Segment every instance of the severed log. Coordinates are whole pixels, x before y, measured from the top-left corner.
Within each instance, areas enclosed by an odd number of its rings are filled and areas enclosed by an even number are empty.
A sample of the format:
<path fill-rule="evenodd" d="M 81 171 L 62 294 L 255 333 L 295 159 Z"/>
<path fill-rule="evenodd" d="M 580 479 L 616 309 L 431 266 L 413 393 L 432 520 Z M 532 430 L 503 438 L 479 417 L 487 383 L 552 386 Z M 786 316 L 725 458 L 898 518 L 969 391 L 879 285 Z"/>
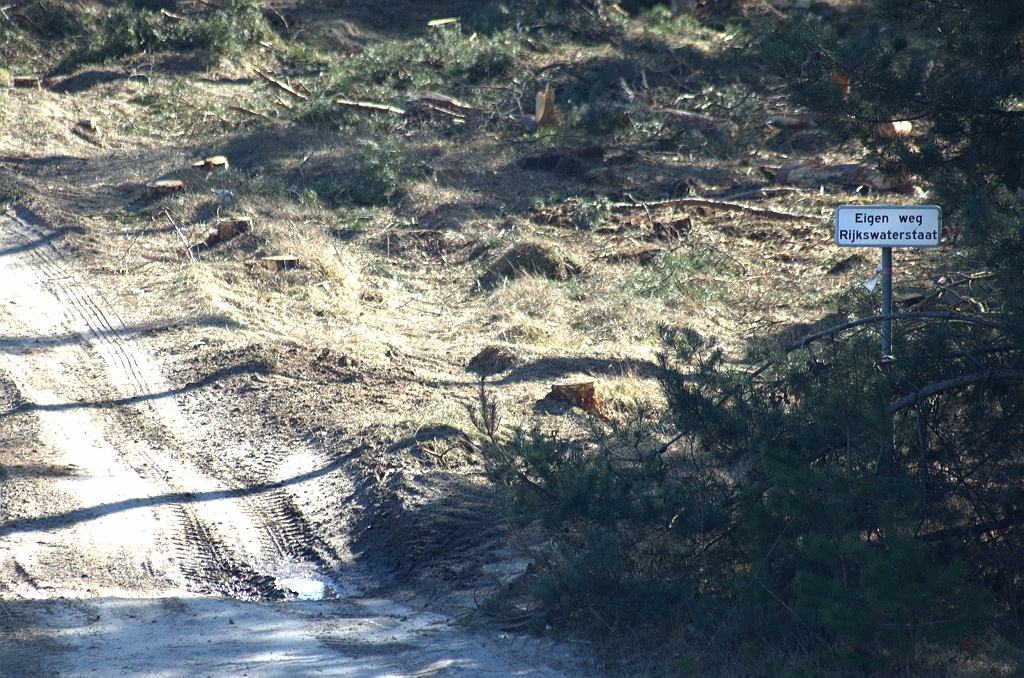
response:
<path fill-rule="evenodd" d="M 850 187 L 867 186 L 882 191 L 899 191 L 907 189 L 911 184 L 905 176 L 888 176 L 865 164 L 840 164 L 790 163 L 779 168 L 775 177 L 776 184 L 813 188 L 826 184 L 837 184 Z"/>
<path fill-rule="evenodd" d="M 37 76 L 15 76 L 13 79 L 13 86 L 16 88 L 34 88 L 41 89 L 42 79 Z"/>
<path fill-rule="evenodd" d="M 388 112 L 400 115 L 406 115 L 406 110 L 386 104 L 366 101 L 359 101 L 344 99 L 338 99 L 334 101 L 339 106 L 374 112 Z"/>
<path fill-rule="evenodd" d="M 606 421 L 610 420 L 604 413 L 597 397 L 594 381 L 574 384 L 552 385 L 551 390 L 546 397 L 552 400 L 563 402 L 576 406 Z"/>
<path fill-rule="evenodd" d="M 304 101 L 308 101 L 309 97 L 297 91 L 287 83 L 277 79 L 268 74 L 263 72 L 257 68 L 253 68 L 254 72 L 264 80 L 267 84 L 287 93 L 294 97 Z"/>
<path fill-rule="evenodd" d="M 187 254 L 194 260 L 201 253 L 220 243 L 250 231 L 253 225 L 253 220 L 249 217 L 231 217 L 218 220 L 214 229 L 209 232 L 204 240 L 193 245 L 186 250 L 178 250 L 182 255 Z"/>
<path fill-rule="evenodd" d="M 784 114 L 767 115 L 764 119 L 766 123 L 791 130 L 800 129 L 806 129 L 816 126 L 813 115 L 784 113 Z"/>
<path fill-rule="evenodd" d="M 742 198 L 749 199 L 762 199 L 795 192 L 798 189 L 785 187 L 769 188 L 760 187 L 722 197 L 724 201 L 740 199 Z"/>

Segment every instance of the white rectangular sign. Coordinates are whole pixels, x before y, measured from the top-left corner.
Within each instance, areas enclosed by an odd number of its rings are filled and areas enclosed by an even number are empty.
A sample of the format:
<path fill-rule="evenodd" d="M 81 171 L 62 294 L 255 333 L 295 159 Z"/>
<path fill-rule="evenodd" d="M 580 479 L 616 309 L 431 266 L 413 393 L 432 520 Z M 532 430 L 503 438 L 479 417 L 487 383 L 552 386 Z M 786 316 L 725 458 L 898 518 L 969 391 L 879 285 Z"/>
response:
<path fill-rule="evenodd" d="M 937 206 L 843 205 L 837 207 L 835 219 L 835 244 L 844 247 L 934 247 L 939 245 L 941 234 L 941 208 Z"/>

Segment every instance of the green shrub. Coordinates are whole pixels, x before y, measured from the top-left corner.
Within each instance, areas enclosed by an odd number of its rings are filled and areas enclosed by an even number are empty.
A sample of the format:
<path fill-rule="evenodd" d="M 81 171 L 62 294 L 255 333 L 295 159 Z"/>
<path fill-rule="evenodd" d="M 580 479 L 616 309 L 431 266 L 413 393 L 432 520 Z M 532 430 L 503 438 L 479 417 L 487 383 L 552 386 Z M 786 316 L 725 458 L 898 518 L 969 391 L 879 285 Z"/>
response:
<path fill-rule="evenodd" d="M 403 147 L 397 139 L 391 138 L 383 142 L 367 139 L 359 141 L 358 165 L 354 174 L 349 176 L 347 182 L 347 192 L 352 201 L 361 205 L 381 205 L 389 203 L 401 190 L 409 175 L 408 163 Z M 329 198 L 337 200 L 337 194 Z"/>
<path fill-rule="evenodd" d="M 226 54 L 241 52 L 259 42 L 272 39 L 273 34 L 257 4 L 249 0 L 223 0 L 217 7 L 198 13 L 174 18 L 155 11 L 144 4 L 140 7 L 124 3 L 111 10 L 95 36 L 72 52 L 66 60 L 66 67 L 78 63 L 129 56 L 144 51 L 191 50 L 201 49 Z"/>
<path fill-rule="evenodd" d="M 611 213 L 612 203 L 610 199 L 603 195 L 598 195 L 592 200 L 582 198 L 578 199 L 570 217 L 573 224 L 580 230 L 591 230 L 599 227 L 606 222 Z"/>
<path fill-rule="evenodd" d="M 1018 639 L 1024 577 L 1023 536 L 1017 532 L 1024 506 L 1024 357 L 1006 346 L 1006 331 L 981 319 L 969 319 L 955 326 L 923 316 L 904 321 L 894 347 L 895 363 L 879 366 L 877 336 L 861 327 L 838 330 L 790 354 L 777 354 L 755 374 L 731 366 L 716 343 L 688 330 L 666 330 L 661 382 L 678 436 L 667 446 L 654 442 L 665 435 L 649 414 L 639 413 L 632 424 L 595 425 L 592 439 L 576 442 L 552 439 L 541 433 L 486 434 L 490 476 L 511 499 L 521 522 L 539 520 L 558 535 L 552 549 L 537 555 L 538 576 L 531 588 L 540 618 L 598 628 L 596 618 L 617 628 L 688 629 L 696 643 L 745 643 L 770 650 L 784 645 L 811 645 L 840 665 L 874 671 L 934 661 L 958 641 L 1001 633 Z M 979 374 L 975 387 L 956 380 L 968 371 Z"/>

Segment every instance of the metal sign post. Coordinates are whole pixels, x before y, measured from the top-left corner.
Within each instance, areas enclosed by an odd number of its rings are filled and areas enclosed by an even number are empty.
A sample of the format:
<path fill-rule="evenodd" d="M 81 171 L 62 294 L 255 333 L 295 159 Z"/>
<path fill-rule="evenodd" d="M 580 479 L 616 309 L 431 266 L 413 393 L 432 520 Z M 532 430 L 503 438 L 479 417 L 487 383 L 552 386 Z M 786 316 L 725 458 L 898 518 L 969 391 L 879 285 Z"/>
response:
<path fill-rule="evenodd" d="M 884 360 L 891 357 L 892 339 L 892 247 L 937 247 L 941 238 L 941 210 L 939 206 L 843 205 L 836 208 L 834 243 L 841 247 L 881 247 L 882 259 L 879 269 L 882 286 L 882 322 L 881 353 Z"/>

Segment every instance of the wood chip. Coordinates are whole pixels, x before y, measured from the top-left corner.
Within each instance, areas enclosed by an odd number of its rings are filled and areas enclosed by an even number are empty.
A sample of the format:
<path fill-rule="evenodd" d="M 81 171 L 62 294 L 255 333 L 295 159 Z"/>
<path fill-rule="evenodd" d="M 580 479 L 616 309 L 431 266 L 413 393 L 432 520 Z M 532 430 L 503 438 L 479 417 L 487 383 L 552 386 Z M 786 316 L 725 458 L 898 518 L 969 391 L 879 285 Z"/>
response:
<path fill-rule="evenodd" d="M 91 143 L 99 145 L 103 136 L 100 129 L 94 120 L 88 119 L 78 121 L 72 128 L 71 132 Z"/>
<path fill-rule="evenodd" d="M 548 83 L 542 92 L 538 92 L 536 97 L 535 114 L 534 118 L 535 124 L 539 127 L 550 125 L 556 123 L 558 118 L 558 110 L 555 105 L 555 92 Z"/>

